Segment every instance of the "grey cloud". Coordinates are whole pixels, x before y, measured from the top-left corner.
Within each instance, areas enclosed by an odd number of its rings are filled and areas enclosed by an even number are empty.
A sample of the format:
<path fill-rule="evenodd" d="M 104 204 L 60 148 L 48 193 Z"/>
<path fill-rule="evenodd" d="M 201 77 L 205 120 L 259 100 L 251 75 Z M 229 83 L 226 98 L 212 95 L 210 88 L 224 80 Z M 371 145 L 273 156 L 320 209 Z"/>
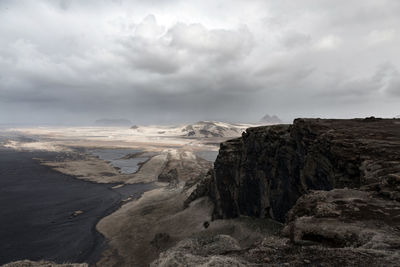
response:
<path fill-rule="evenodd" d="M 397 74 L 396 76 L 392 78 L 388 84 L 386 89 L 389 93 L 394 95 L 395 96 L 399 97 L 400 95 L 400 75 Z"/>
<path fill-rule="evenodd" d="M 17 120 L 24 121 L 24 116 L 31 114 L 31 118 L 38 121 L 78 120 L 83 123 L 102 117 L 124 117 L 144 123 L 207 119 L 221 119 L 233 121 L 256 121 L 268 112 L 288 120 L 295 116 L 339 116 L 388 115 L 399 112 L 396 102 L 400 96 L 400 80 L 399 76 L 400 56 L 397 52 L 400 42 L 400 18 L 396 15 L 400 9 L 398 1 L 391 0 L 375 1 L 341 0 L 333 2 L 328 0 L 274 1 L 215 1 L 207 0 L 190 4 L 186 1 L 73 1 L 5 1 L 0 2 L 0 47 L 0 121 Z M 386 39 L 369 46 L 368 41 L 371 36 Z M 391 33 L 388 37 L 378 33 Z"/>
<path fill-rule="evenodd" d="M 177 23 L 167 30 L 163 27 L 158 25 L 154 16 L 147 16 L 144 21 L 136 25 L 132 31 L 132 35 L 121 41 L 125 49 L 119 51 L 120 55 L 125 57 L 133 68 L 142 69 L 162 74 L 171 74 L 177 72 L 182 68 L 198 68 L 205 65 L 209 66 L 213 66 L 218 69 L 229 62 L 239 60 L 249 54 L 252 48 L 252 36 L 248 29 L 243 27 L 237 30 L 228 30 L 214 29 L 210 30 L 200 24 L 191 24 Z"/>
<path fill-rule="evenodd" d="M 60 0 L 59 3 L 60 8 L 64 10 L 67 10 L 71 4 L 71 1 L 69 0 Z"/>
<path fill-rule="evenodd" d="M 308 35 L 303 33 L 297 32 L 291 32 L 284 34 L 284 36 L 282 38 L 282 43 L 285 47 L 290 49 L 310 44 L 311 40 L 311 37 Z"/>
<path fill-rule="evenodd" d="M 397 68 L 396 66 L 391 63 L 387 62 L 387 63 L 380 65 L 374 77 L 373 76 L 374 80 L 375 81 L 380 84 L 380 89 L 384 92 L 390 95 L 395 96 L 400 96 L 400 73 Z"/>
<path fill-rule="evenodd" d="M 207 30 L 202 24 L 190 24 L 190 25 L 179 23 L 170 29 L 166 37 L 171 40 L 170 45 L 179 49 L 196 52 L 207 55 L 216 55 L 216 57 L 223 58 L 230 60 L 247 54 L 251 51 L 253 43 L 251 34 L 247 28 L 242 28 L 237 31 L 231 31 L 219 29 L 213 30 Z"/>

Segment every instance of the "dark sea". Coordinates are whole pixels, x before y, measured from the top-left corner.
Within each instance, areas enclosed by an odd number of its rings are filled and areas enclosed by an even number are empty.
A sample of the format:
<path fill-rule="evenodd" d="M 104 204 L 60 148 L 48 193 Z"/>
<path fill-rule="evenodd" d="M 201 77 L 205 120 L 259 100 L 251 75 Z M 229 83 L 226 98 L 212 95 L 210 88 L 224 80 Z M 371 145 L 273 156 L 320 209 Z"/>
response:
<path fill-rule="evenodd" d="M 117 209 L 121 204 L 122 200 L 130 196 L 137 198 L 144 192 L 155 187 L 155 184 L 140 184 L 124 186 L 117 189 L 111 189 L 117 184 L 97 184 L 80 180 L 73 177 L 59 173 L 39 164 L 34 158 L 51 159 L 57 156 L 57 153 L 49 152 L 23 152 L 0 148 L 0 265 L 12 261 L 25 259 L 36 260 L 46 259 L 60 263 L 67 262 L 85 262 L 94 263 L 108 244 L 103 236 L 95 230 L 95 226 L 99 220 Z M 77 216 L 73 215 L 76 210 L 84 212 Z"/>

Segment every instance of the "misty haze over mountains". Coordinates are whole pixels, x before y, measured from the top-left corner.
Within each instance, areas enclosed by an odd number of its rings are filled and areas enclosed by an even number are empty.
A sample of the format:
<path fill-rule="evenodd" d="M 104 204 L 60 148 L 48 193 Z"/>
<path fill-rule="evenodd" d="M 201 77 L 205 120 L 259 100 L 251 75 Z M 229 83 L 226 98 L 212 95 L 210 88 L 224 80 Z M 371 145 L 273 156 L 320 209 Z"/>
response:
<path fill-rule="evenodd" d="M 100 126 L 127 126 L 132 125 L 132 122 L 130 120 L 124 119 L 108 119 L 110 118 L 104 119 L 104 118 L 95 121 L 95 125 Z"/>

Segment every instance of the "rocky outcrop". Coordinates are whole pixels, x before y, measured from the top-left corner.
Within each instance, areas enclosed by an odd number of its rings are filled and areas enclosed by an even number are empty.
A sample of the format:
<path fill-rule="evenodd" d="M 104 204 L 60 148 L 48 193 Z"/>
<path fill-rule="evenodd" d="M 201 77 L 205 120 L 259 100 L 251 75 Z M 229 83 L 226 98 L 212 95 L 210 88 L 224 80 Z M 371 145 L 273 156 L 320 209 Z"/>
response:
<path fill-rule="evenodd" d="M 173 183 L 177 183 L 178 181 L 178 172 L 176 168 L 174 168 L 167 171 L 165 168 L 158 176 L 158 181 L 160 182 Z"/>
<path fill-rule="evenodd" d="M 161 253 L 159 258 L 149 266 L 155 267 L 178 266 L 269 266 L 273 267 L 282 266 L 324 266 L 328 267 L 339 266 L 366 266 L 366 262 L 370 266 L 397 266 L 400 259 L 400 255 L 394 251 L 386 251 L 382 250 L 351 247 L 337 247 L 321 246 L 314 242 L 302 246 L 298 244 L 291 243 L 289 239 L 272 235 L 267 236 L 249 247 L 241 247 L 237 240 L 227 235 L 216 235 L 215 237 L 209 238 L 196 238 L 186 239 L 180 242 L 175 246 Z"/>
<path fill-rule="evenodd" d="M 286 239 L 274 236 L 269 236 L 264 238 L 261 242 L 257 243 L 251 248 L 238 255 L 243 259 L 250 262 L 249 266 L 269 266 L 273 267 L 284 266 L 294 266 L 298 267 L 309 266 L 315 266 L 334 267 L 341 266 L 345 267 L 350 266 L 397 266 L 400 259 L 398 254 L 379 250 L 358 248 L 351 247 L 341 248 L 316 245 L 310 244 L 301 246 L 299 245 L 294 245 Z"/>
<path fill-rule="evenodd" d="M 313 242 L 332 247 L 356 247 L 365 249 L 396 250 L 400 249 L 400 202 L 375 197 L 373 193 L 349 189 L 335 189 L 330 191 L 316 191 L 299 198 L 296 204 L 288 214 L 288 221 L 283 233 L 290 238 L 293 243 L 302 244 Z"/>
<path fill-rule="evenodd" d="M 214 176 L 211 193 L 216 205 L 215 218 L 229 218 L 245 215 L 259 217 L 270 217 L 279 221 L 283 222 L 287 213 L 293 206 L 299 197 L 313 190 L 330 190 L 334 188 L 353 188 L 371 192 L 393 200 L 400 200 L 400 124 L 398 120 L 369 118 L 365 119 L 341 120 L 306 119 L 296 119 L 292 125 L 284 125 L 266 126 L 247 129 L 240 138 L 221 143 L 220 151 L 214 166 Z"/>
<path fill-rule="evenodd" d="M 245 261 L 232 257 L 226 255 L 240 250 L 240 247 L 237 241 L 232 237 L 225 235 L 218 235 L 211 238 L 198 238 L 186 239 L 180 242 L 173 248 L 165 252 L 161 253 L 160 258 L 149 265 L 153 267 L 182 266 L 235 266 L 240 267 L 249 265 Z"/>
<path fill-rule="evenodd" d="M 185 185 L 185 187 L 189 188 L 190 187 L 194 187 L 194 189 L 186 199 L 184 202 L 184 208 L 187 208 L 191 202 L 202 197 L 207 196 L 213 195 L 213 194 L 210 190 L 212 189 L 213 175 L 213 170 L 211 169 L 205 174 L 201 174 L 192 181 L 187 181 Z"/>

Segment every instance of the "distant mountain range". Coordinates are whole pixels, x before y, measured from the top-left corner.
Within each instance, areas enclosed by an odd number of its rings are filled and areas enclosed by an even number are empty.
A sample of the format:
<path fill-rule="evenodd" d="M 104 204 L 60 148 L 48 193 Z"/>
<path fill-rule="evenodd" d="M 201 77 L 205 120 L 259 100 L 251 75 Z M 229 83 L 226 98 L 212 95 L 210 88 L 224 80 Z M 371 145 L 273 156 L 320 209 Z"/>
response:
<path fill-rule="evenodd" d="M 124 119 L 112 119 L 104 118 L 95 121 L 95 125 L 102 126 L 127 126 L 132 125 L 132 122 L 130 120 Z"/>
<path fill-rule="evenodd" d="M 174 126 L 141 126 L 135 125 L 130 128 L 138 135 L 155 136 L 177 136 L 205 138 L 216 137 L 236 137 L 240 136 L 247 128 L 257 126 L 259 126 L 254 124 L 244 124 L 228 123 L 213 121 L 201 121 L 191 124 L 186 124 Z"/>
<path fill-rule="evenodd" d="M 190 136 L 197 137 L 233 137 L 240 136 L 245 130 L 254 125 L 244 124 L 235 124 L 227 123 L 212 121 L 201 121 L 196 123 L 188 125 L 182 128 L 182 132 L 185 136 L 192 137 Z"/>
<path fill-rule="evenodd" d="M 277 115 L 273 115 L 271 116 L 267 114 L 265 116 L 261 118 L 259 122 L 263 124 L 278 124 L 282 123 L 282 121 Z"/>

